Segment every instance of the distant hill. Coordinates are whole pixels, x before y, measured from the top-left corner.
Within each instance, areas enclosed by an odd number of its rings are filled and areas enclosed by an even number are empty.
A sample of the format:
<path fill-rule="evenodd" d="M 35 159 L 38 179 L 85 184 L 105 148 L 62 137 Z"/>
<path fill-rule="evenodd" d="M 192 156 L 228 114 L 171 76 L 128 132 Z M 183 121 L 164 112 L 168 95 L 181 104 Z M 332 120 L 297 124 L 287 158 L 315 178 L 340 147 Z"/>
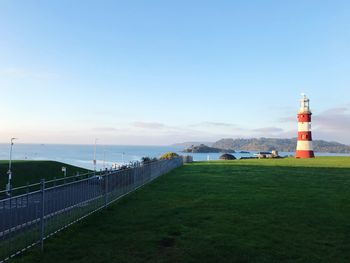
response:
<path fill-rule="evenodd" d="M 214 143 L 211 147 L 222 149 L 242 150 L 251 151 L 266 151 L 277 150 L 283 152 L 294 152 L 296 148 L 297 140 L 296 138 L 288 139 L 266 138 L 253 138 L 249 139 L 222 139 Z M 314 151 L 317 152 L 342 153 L 350 153 L 350 146 L 346 145 L 336 142 L 330 142 L 322 140 L 314 140 L 313 143 Z"/>
<path fill-rule="evenodd" d="M 188 148 L 192 146 L 198 146 L 202 144 L 210 147 L 212 146 L 214 142 L 185 142 L 181 143 L 177 143 L 170 146 L 179 147 Z"/>
<path fill-rule="evenodd" d="M 228 152 L 233 153 L 236 151 L 232 150 L 226 150 L 218 148 L 210 147 L 206 145 L 202 144 L 201 144 L 197 146 L 193 145 L 183 150 L 183 152 L 188 153 L 219 153 Z"/>

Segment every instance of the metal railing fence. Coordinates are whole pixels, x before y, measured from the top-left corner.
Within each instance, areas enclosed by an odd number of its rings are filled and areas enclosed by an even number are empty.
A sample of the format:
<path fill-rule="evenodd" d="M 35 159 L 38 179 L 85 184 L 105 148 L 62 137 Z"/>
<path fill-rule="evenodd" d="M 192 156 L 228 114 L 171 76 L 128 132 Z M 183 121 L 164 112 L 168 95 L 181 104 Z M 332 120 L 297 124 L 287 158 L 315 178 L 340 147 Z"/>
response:
<path fill-rule="evenodd" d="M 137 163 L 127 169 L 107 171 L 108 170 L 98 173 L 92 173 L 49 181 L 42 180 L 39 184 L 28 185 L 14 189 L 8 198 L 0 200 L 0 263 L 5 261 L 23 252 L 34 245 L 40 245 L 43 250 L 44 240 L 78 221 L 99 210 L 105 207 L 119 198 L 131 192 L 156 178 L 161 175 L 168 172 L 173 169 L 183 165 L 183 159 L 179 157 L 168 160 L 161 160 L 145 164 Z M 12 194 L 16 191 L 18 191 L 17 195 Z"/>

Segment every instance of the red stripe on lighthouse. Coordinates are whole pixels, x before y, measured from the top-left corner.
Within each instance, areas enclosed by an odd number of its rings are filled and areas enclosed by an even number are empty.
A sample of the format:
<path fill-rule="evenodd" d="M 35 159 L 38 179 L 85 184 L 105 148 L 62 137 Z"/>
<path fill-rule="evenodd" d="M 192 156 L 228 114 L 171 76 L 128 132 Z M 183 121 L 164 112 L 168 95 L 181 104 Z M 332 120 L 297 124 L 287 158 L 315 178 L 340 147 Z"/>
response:
<path fill-rule="evenodd" d="M 304 113 L 302 114 L 298 114 L 298 122 L 311 122 L 311 114 L 308 114 Z"/>
<path fill-rule="evenodd" d="M 299 131 L 298 134 L 298 140 L 301 141 L 312 141 L 312 138 L 311 131 Z"/>
<path fill-rule="evenodd" d="M 299 158 L 314 158 L 315 156 L 314 157 L 314 152 L 309 150 L 297 150 L 296 152 L 296 156 L 294 157 Z"/>

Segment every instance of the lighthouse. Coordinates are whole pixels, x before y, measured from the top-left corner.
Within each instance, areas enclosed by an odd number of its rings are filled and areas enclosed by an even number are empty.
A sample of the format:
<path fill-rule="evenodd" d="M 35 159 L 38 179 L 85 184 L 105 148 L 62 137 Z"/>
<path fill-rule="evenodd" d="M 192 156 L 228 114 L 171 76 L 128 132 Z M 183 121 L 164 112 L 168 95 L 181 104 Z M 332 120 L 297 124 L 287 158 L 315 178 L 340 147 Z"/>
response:
<path fill-rule="evenodd" d="M 295 158 L 313 158 L 314 156 L 313 148 L 312 144 L 311 125 L 311 115 L 312 115 L 311 111 L 309 107 L 309 100 L 304 93 L 303 95 L 302 93 L 302 97 L 300 101 L 300 108 L 297 115 L 298 121 L 298 130 L 297 145 Z"/>

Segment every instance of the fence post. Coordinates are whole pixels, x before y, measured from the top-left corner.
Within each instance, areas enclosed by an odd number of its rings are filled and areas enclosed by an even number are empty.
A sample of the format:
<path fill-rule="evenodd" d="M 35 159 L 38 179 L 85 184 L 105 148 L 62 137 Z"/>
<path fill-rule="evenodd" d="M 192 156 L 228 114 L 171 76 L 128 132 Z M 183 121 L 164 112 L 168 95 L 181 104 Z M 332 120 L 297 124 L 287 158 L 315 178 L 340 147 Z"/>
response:
<path fill-rule="evenodd" d="M 44 247 L 44 219 L 45 213 L 44 215 L 45 209 L 45 205 L 44 207 L 45 199 L 45 179 L 41 179 L 41 207 L 40 224 L 40 239 L 41 251 L 43 251 Z"/>
<path fill-rule="evenodd" d="M 26 187 L 26 213 L 25 217 L 26 215 L 29 219 L 29 212 L 30 214 L 29 209 L 29 193 L 30 191 L 29 186 L 29 182 L 27 182 Z"/>
<path fill-rule="evenodd" d="M 108 199 L 108 174 L 107 171 L 104 177 L 104 205 L 105 209 L 107 207 Z"/>
<path fill-rule="evenodd" d="M 132 189 L 135 189 L 136 187 L 136 182 L 137 170 L 139 169 L 139 165 L 137 163 L 137 165 L 133 170 L 133 178 Z"/>

